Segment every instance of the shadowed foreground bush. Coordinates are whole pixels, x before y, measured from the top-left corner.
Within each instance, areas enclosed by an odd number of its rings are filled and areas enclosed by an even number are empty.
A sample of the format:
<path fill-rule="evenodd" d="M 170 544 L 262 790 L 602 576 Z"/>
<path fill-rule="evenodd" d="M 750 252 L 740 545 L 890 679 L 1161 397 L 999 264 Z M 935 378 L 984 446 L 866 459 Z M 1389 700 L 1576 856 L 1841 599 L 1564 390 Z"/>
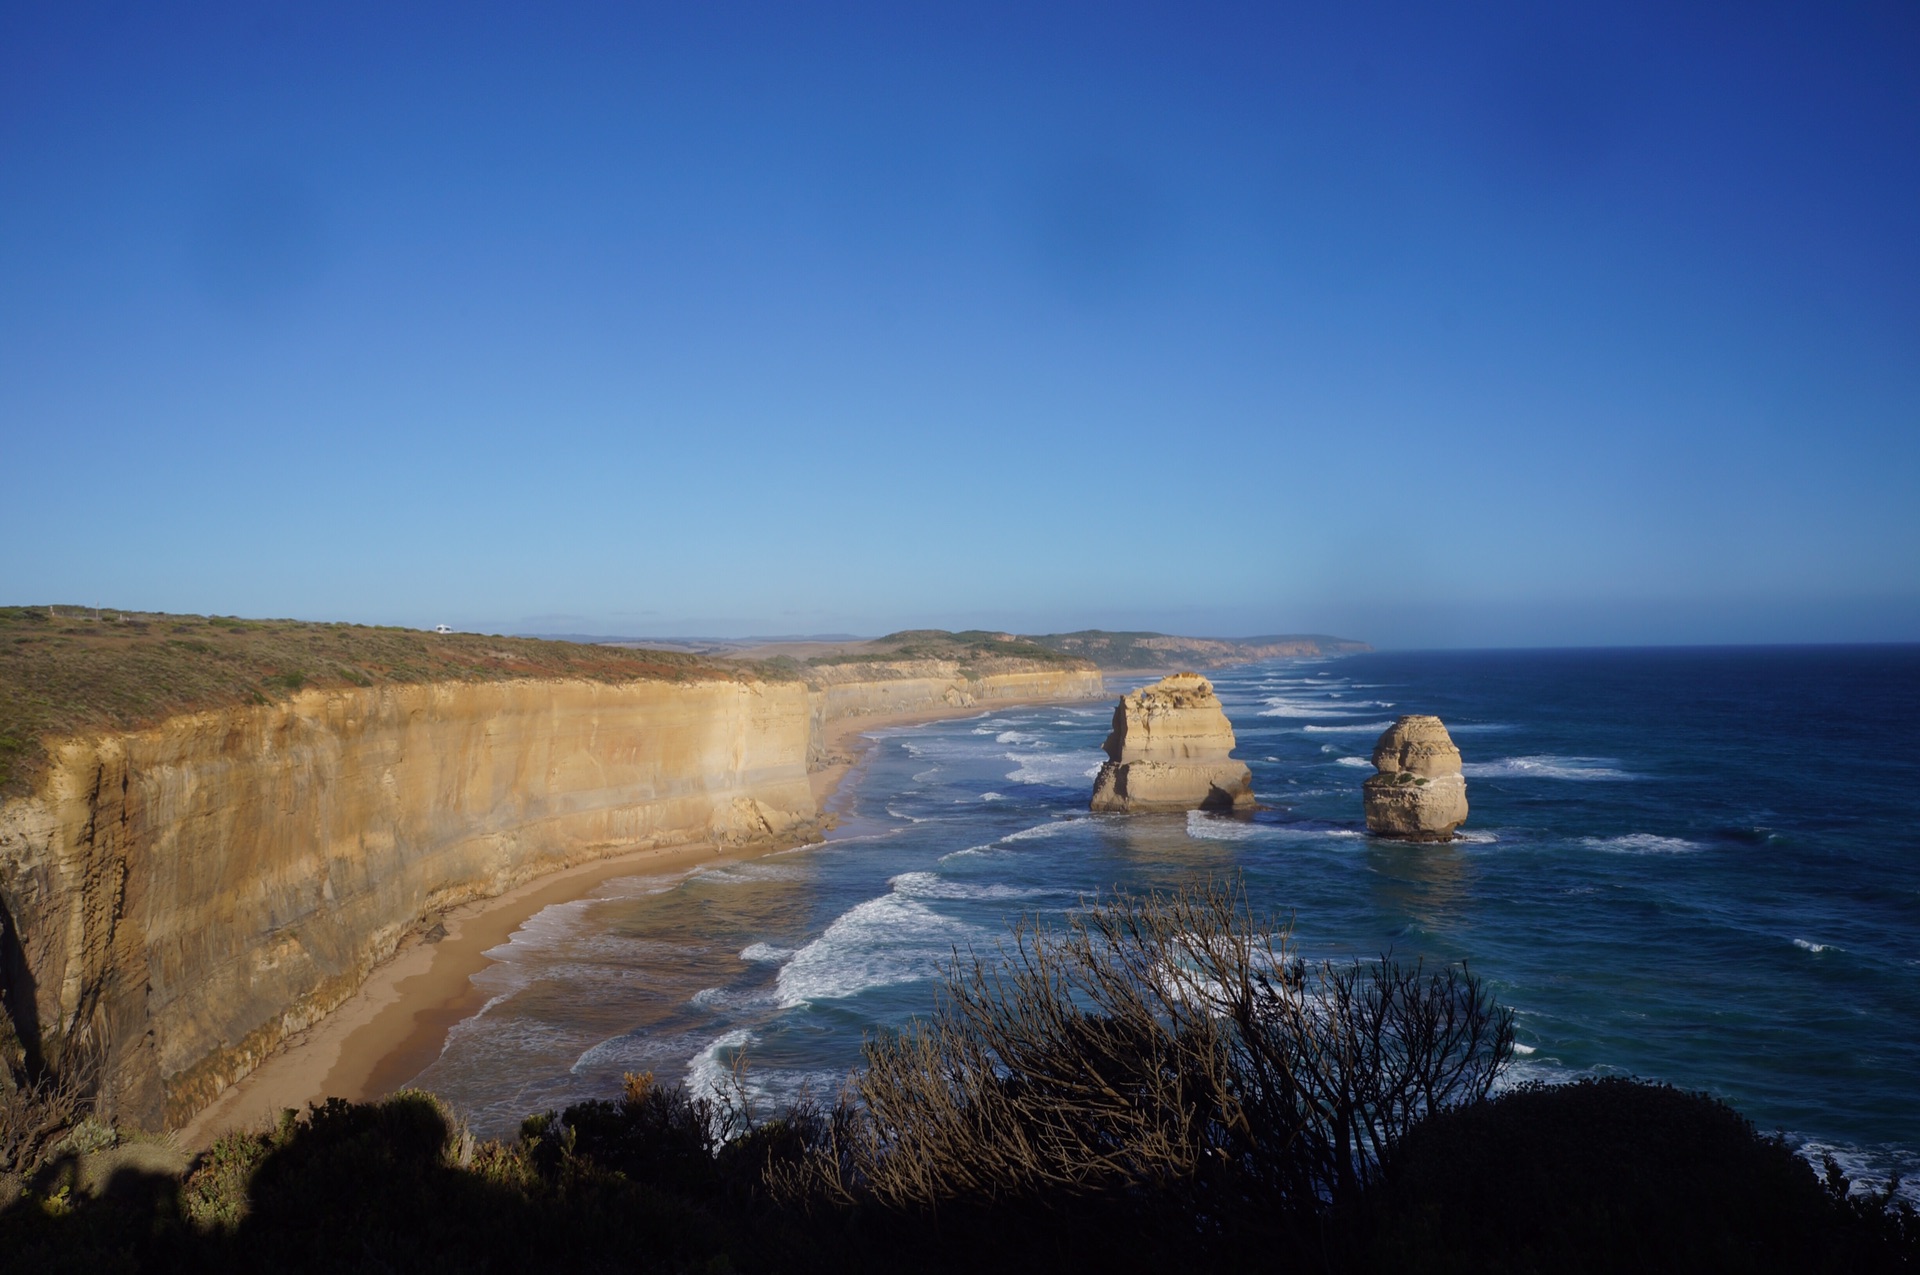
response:
<path fill-rule="evenodd" d="M 1396 1150 L 1361 1230 L 1369 1261 L 1376 1269 L 1414 1272 L 1683 1270 L 1720 1272 L 1905 1270 L 1920 1264 L 1920 1221 L 1892 1192 L 1848 1194 L 1849 1184 L 1829 1158 L 1825 1185 L 1783 1140 L 1763 1137 L 1731 1107 L 1706 1096 L 1617 1077 L 1521 1088 L 1486 1103 L 1437 1115 L 1412 1132 Z"/>
<path fill-rule="evenodd" d="M 622 1095 L 529 1119 L 513 1143 L 476 1143 L 432 1096 L 409 1092 L 375 1105 L 332 1101 L 265 1132 L 227 1135 L 182 1180 L 158 1175 L 92 1200 L 36 1189 L 0 1212 L 0 1266 L 7 1270 L 782 1271 L 1049 1269 L 1434 1271 L 1905 1270 L 1920 1268 L 1920 1224 L 1888 1195 L 1850 1196 L 1836 1169 L 1825 1188 L 1792 1152 L 1710 1098 L 1618 1079 L 1487 1096 L 1511 1048 L 1508 1020 L 1467 972 L 1373 963 L 1308 966 L 1232 892 L 1202 890 L 1088 908 L 1060 930 L 1021 928 L 1001 962 L 972 961 L 955 972 L 934 1015 L 910 1032 L 870 1043 L 866 1066 L 831 1105 L 801 1103 L 761 1120 L 745 1105 L 630 1076 Z"/>

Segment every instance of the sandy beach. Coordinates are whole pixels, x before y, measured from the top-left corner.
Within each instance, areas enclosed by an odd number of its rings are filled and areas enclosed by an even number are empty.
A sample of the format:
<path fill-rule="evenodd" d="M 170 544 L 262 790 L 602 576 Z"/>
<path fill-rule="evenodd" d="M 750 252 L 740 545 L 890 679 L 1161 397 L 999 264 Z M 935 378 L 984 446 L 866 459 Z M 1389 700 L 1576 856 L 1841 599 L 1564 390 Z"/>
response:
<path fill-rule="evenodd" d="M 186 1148 L 202 1150 L 228 1129 L 269 1125 L 286 1108 L 298 1109 L 334 1096 L 359 1101 L 386 1096 L 423 1070 L 439 1055 L 450 1027 L 481 1009 L 482 999 L 470 979 L 488 964 L 487 954 L 543 908 L 586 896 L 603 883 L 622 876 L 684 874 L 711 863 L 760 857 L 780 849 L 761 847 L 727 852 L 705 843 L 619 855 L 543 876 L 504 894 L 448 911 L 441 920 L 446 936 L 433 943 L 414 938 L 374 971 L 355 995 L 328 1016 L 299 1035 L 196 1115 L 177 1135 Z M 827 754 L 848 759 L 810 775 L 817 810 L 832 815 L 839 787 L 872 747 L 864 734 L 882 728 L 973 714 L 985 710 L 970 709 L 845 718 L 826 727 Z"/>

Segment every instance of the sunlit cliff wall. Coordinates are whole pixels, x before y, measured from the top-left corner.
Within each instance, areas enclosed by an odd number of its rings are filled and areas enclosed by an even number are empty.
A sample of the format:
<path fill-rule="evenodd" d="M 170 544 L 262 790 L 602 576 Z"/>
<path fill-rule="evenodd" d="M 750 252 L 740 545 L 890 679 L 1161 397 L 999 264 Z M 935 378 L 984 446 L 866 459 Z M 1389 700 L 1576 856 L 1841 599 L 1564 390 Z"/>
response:
<path fill-rule="evenodd" d="M 807 766 L 821 755 L 824 725 L 841 716 L 1100 694 L 1097 672 L 981 678 L 897 678 L 868 695 L 853 681 L 811 689 L 797 682 L 627 682 L 532 680 L 303 691 L 280 703 L 181 715 L 148 729 L 54 741 L 46 774 L 33 793 L 0 806 L 0 982 L 19 1037 L 48 1063 L 70 1066 L 83 1048 L 99 1056 L 104 1104 L 120 1120 L 175 1128 L 284 1041 L 343 1002 L 425 917 L 564 866 L 647 847 L 794 843 L 818 835 Z"/>

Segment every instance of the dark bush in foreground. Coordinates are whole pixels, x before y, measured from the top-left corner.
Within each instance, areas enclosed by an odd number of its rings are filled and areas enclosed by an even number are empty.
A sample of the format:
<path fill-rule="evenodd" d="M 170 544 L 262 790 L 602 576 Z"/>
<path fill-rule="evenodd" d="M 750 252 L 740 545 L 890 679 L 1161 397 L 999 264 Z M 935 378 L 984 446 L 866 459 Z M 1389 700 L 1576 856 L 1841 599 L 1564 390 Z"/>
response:
<path fill-rule="evenodd" d="M 1359 1227 L 1359 1247 L 1375 1270 L 1416 1272 L 1765 1271 L 1831 1272 L 1920 1269 L 1920 1226 L 1892 1194 L 1847 1196 L 1847 1184 L 1830 1165 L 1827 1184 L 1782 1140 L 1762 1136 L 1739 1113 L 1711 1097 L 1626 1079 L 1606 1078 L 1558 1086 L 1526 1086 L 1479 1105 L 1438 1114 L 1413 1131 L 1398 1147 Z"/>

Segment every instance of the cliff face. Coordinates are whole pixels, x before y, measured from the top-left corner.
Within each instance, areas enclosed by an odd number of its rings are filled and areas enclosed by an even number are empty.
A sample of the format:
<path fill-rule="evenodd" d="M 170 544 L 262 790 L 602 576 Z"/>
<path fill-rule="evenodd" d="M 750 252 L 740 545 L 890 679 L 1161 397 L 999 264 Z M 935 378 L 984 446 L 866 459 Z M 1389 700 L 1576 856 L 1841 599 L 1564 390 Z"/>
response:
<path fill-rule="evenodd" d="M 1249 767 L 1230 756 L 1237 740 L 1209 681 L 1195 674 L 1181 672 L 1123 697 L 1115 709 L 1113 729 L 1103 746 L 1109 757 L 1097 777 L 1091 807 L 1094 811 L 1168 811 L 1245 808 L 1254 804 Z"/>
<path fill-rule="evenodd" d="M 0 812 L 0 882 L 31 984 L 39 1036 L 104 1042 L 109 1102 L 128 1119 L 176 1125 L 281 1042 L 340 1003 L 425 913 L 507 889 L 544 871 L 618 851 L 705 839 L 726 842 L 804 835 L 814 812 L 805 774 L 807 695 L 799 684 L 530 682 L 303 692 L 280 704 L 180 716 L 148 730 L 61 742 L 38 792 Z"/>
<path fill-rule="evenodd" d="M 555 679 L 303 691 L 280 703 L 179 715 L 151 728 L 52 740 L 47 769 L 32 794 L 0 805 L 0 989 L 26 1047 L 54 1056 L 83 1044 L 101 1053 L 107 1108 L 131 1123 L 175 1128 L 282 1042 L 344 1001 L 426 916 L 571 864 L 648 847 L 790 843 L 819 835 L 806 772 L 827 720 L 859 712 L 903 712 L 1003 699 L 1069 698 L 1099 691 L 1098 673 L 890 679 L 883 689 L 737 681 L 608 683 Z"/>
<path fill-rule="evenodd" d="M 1440 718 L 1429 715 L 1402 715 L 1379 739 L 1371 757 L 1378 771 L 1363 784 L 1365 816 L 1369 830 L 1379 836 L 1412 841 L 1447 841 L 1469 815 L 1461 756 Z"/>

